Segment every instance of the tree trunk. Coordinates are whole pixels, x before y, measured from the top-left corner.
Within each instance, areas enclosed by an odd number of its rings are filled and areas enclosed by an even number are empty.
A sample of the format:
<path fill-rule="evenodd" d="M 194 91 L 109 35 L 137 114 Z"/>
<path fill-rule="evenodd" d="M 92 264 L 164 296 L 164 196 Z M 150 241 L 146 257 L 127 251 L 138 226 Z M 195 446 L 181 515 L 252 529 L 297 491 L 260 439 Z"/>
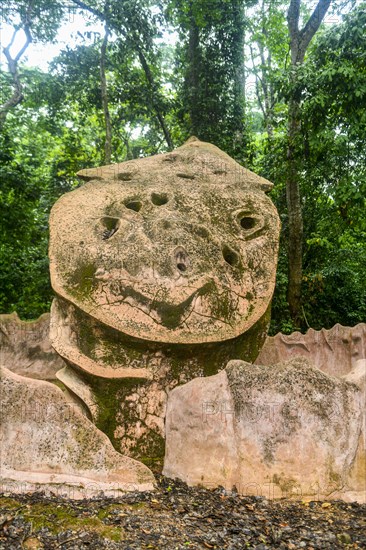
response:
<path fill-rule="evenodd" d="M 153 107 L 156 113 L 157 118 L 162 129 L 166 142 L 170 151 L 175 147 L 174 146 L 168 126 L 166 124 L 165 119 L 156 101 L 153 96 L 155 87 L 154 79 L 147 61 L 139 44 L 138 45 L 135 41 L 135 45 L 138 53 L 139 59 L 145 74 L 145 76 L 152 92 L 152 97 Z"/>
<path fill-rule="evenodd" d="M 233 4 L 234 13 L 233 20 L 236 31 L 233 35 L 233 50 L 234 78 L 233 93 L 234 97 L 233 114 L 233 118 L 236 122 L 237 130 L 233 137 L 233 152 L 242 153 L 243 136 L 245 131 L 245 67 L 244 63 L 245 43 L 244 6 L 242 0 L 236 1 Z"/>
<path fill-rule="evenodd" d="M 105 27 L 105 34 L 103 42 L 101 48 L 100 67 L 101 85 L 101 94 L 105 125 L 105 158 L 104 160 L 106 164 L 111 164 L 112 144 L 112 130 L 111 121 L 108 102 L 108 95 L 106 77 L 106 54 L 109 34 L 109 30 L 107 24 Z"/>
<path fill-rule="evenodd" d="M 191 135 L 194 135 L 200 138 L 200 124 L 201 118 L 200 107 L 200 63 L 199 40 L 199 28 L 192 13 L 190 15 L 189 39 L 188 46 L 188 72 L 185 85 L 189 99 L 189 110 L 191 126 L 190 131 Z"/>
<path fill-rule="evenodd" d="M 296 327 L 299 327 L 300 320 L 301 306 L 302 266 L 303 230 L 303 224 L 301 200 L 299 181 L 298 158 L 299 153 L 298 148 L 298 141 L 300 130 L 300 104 L 296 99 L 292 99 L 289 105 L 288 134 L 287 165 L 286 192 L 289 225 L 288 246 L 288 278 L 287 299 L 291 317 Z"/>
<path fill-rule="evenodd" d="M 303 234 L 303 224 L 301 198 L 299 181 L 300 177 L 299 159 L 304 156 L 300 145 L 301 137 L 301 92 L 296 85 L 298 67 L 302 65 L 310 42 L 317 31 L 329 7 L 331 0 L 319 0 L 313 12 L 304 27 L 300 31 L 299 27 L 300 9 L 301 0 L 291 0 L 287 18 L 290 41 L 291 59 L 291 83 L 293 91 L 289 104 L 288 125 L 287 171 L 286 186 L 286 191 L 289 225 L 288 260 L 288 281 L 287 298 L 291 317 L 296 327 L 300 328 L 301 310 L 302 260 Z"/>

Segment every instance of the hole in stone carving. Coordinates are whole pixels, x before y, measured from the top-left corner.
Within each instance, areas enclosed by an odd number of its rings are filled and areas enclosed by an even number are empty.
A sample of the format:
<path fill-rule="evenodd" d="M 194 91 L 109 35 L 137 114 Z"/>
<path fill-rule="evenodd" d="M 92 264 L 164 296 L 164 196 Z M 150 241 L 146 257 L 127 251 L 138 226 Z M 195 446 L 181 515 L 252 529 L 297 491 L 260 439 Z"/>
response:
<path fill-rule="evenodd" d="M 142 207 L 142 203 L 140 201 L 136 200 L 132 200 L 125 202 L 126 209 L 127 208 L 136 212 L 138 212 L 140 211 Z"/>
<path fill-rule="evenodd" d="M 123 172 L 119 172 L 117 175 L 117 179 L 123 181 L 131 181 L 135 175 L 133 171 L 127 171 Z"/>
<path fill-rule="evenodd" d="M 189 261 L 188 256 L 186 252 L 183 247 L 178 247 L 175 251 L 175 257 L 177 268 L 179 271 L 184 272 L 186 271 L 189 265 Z"/>
<path fill-rule="evenodd" d="M 151 196 L 151 200 L 153 204 L 157 206 L 161 206 L 167 203 L 169 199 L 168 200 L 168 195 L 165 193 L 152 193 Z"/>
<path fill-rule="evenodd" d="M 229 265 L 234 266 L 239 262 L 239 257 L 237 253 L 227 245 L 223 245 L 222 250 L 222 252 L 224 259 Z"/>
<path fill-rule="evenodd" d="M 195 179 L 195 175 L 193 173 L 185 172 L 180 172 L 176 174 L 179 177 L 185 179 Z"/>
<path fill-rule="evenodd" d="M 109 239 L 110 237 L 116 233 L 118 229 L 120 224 L 120 220 L 117 218 L 110 217 L 106 217 L 101 220 L 104 230 L 102 234 L 102 239 L 105 240 Z"/>
<path fill-rule="evenodd" d="M 242 218 L 241 216 L 240 223 L 241 227 L 247 230 L 252 229 L 254 228 L 257 222 L 258 221 L 254 218 L 250 216 L 243 216 Z"/>
<path fill-rule="evenodd" d="M 172 153 L 174 154 L 168 154 L 162 158 L 162 161 L 165 162 L 175 162 L 180 159 L 180 156 L 176 154 Z"/>

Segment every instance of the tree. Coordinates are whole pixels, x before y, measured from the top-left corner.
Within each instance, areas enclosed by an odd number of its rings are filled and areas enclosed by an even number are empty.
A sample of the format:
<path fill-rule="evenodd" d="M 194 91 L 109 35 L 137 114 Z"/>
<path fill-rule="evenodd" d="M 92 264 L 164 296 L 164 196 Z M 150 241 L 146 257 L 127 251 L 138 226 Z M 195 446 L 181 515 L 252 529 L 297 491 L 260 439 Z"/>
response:
<path fill-rule="evenodd" d="M 246 64 L 246 72 L 255 76 L 255 85 L 256 99 L 263 118 L 263 127 L 266 131 L 270 142 L 274 137 L 274 129 L 278 124 L 275 111 L 279 111 L 281 101 L 277 88 L 277 82 L 280 76 L 286 69 L 287 56 L 286 52 L 287 48 L 286 7 L 282 0 L 261 0 L 254 10 L 250 10 L 245 19 L 245 25 L 248 32 L 247 43 L 250 54 Z"/>
<path fill-rule="evenodd" d="M 200 139 L 214 143 L 236 158 L 245 158 L 246 132 L 244 114 L 244 22 L 243 0 L 228 1 L 216 0 L 208 3 L 195 0 L 184 1 L 175 0 L 169 3 L 169 19 L 178 29 L 181 41 L 177 47 L 177 59 L 180 78 L 177 88 L 180 99 L 180 107 L 178 115 L 179 124 L 183 127 L 186 139 L 189 135 L 195 135 Z"/>
<path fill-rule="evenodd" d="M 151 16 L 151 12 L 143 1 L 134 3 L 120 2 L 117 0 L 106 2 L 99 8 L 92 6 L 86 2 L 79 0 L 72 0 L 74 4 L 80 8 L 89 12 L 108 25 L 109 29 L 114 31 L 119 36 L 128 42 L 135 50 L 144 73 L 149 89 L 148 99 L 151 103 L 164 135 L 168 149 L 173 149 L 174 145 L 171 136 L 170 131 L 166 123 L 159 80 L 152 66 L 154 63 L 149 63 L 149 57 L 153 62 L 155 58 L 154 45 L 153 39 L 157 33 L 156 25 L 154 20 Z"/>
<path fill-rule="evenodd" d="M 304 141 L 306 173 L 313 184 L 311 189 L 305 187 L 307 198 L 304 208 L 304 218 L 306 222 L 304 266 L 304 307 L 308 321 L 313 326 L 329 326 L 342 319 L 344 324 L 352 325 L 366 318 L 366 288 L 363 277 L 366 266 L 366 155 L 364 146 L 366 134 L 366 5 L 362 4 L 344 17 L 341 23 L 318 35 L 311 53 L 304 64 L 300 76 L 304 89 L 302 115 L 302 130 Z"/>
<path fill-rule="evenodd" d="M 111 163 L 112 149 L 112 129 L 110 113 L 108 101 L 108 95 L 106 75 L 106 58 L 107 48 L 109 33 L 109 29 L 107 23 L 105 26 L 105 33 L 101 48 L 100 61 L 101 92 L 102 103 L 105 123 L 105 155 L 104 161 L 107 165 Z"/>
<path fill-rule="evenodd" d="M 290 74 L 290 82 L 292 91 L 288 107 L 288 131 L 286 192 L 289 224 L 288 255 L 288 285 L 287 296 L 291 317 L 296 326 L 300 326 L 301 309 L 302 262 L 303 244 L 303 223 L 301 199 L 299 181 L 301 166 L 301 148 L 300 144 L 301 138 L 301 86 L 299 86 L 298 75 L 299 68 L 303 64 L 306 52 L 311 41 L 318 29 L 330 5 L 331 0 L 319 0 L 307 23 L 300 30 L 300 12 L 301 0 L 291 0 L 287 17 L 290 42 L 291 63 Z"/>

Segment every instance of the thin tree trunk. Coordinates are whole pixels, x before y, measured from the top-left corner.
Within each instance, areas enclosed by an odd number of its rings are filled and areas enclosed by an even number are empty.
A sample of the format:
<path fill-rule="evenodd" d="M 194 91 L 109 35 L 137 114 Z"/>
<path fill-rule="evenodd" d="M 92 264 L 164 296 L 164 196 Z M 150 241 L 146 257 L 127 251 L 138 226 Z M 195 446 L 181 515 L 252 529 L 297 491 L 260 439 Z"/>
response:
<path fill-rule="evenodd" d="M 243 139 L 243 134 L 245 130 L 245 68 L 244 64 L 245 44 L 244 6 L 242 0 L 236 0 L 234 4 L 234 23 L 236 31 L 233 37 L 233 46 L 234 50 L 233 54 L 234 74 L 234 79 L 233 92 L 234 96 L 233 117 L 236 122 L 238 130 L 234 136 L 233 142 L 234 146 L 234 150 L 236 150 L 235 144 L 237 143 L 238 149 L 242 148 Z"/>
<path fill-rule="evenodd" d="M 303 63 L 308 45 L 317 31 L 329 7 L 331 0 L 319 0 L 312 14 L 303 28 L 299 30 L 299 21 L 301 0 L 291 0 L 287 17 L 290 40 L 291 58 L 291 83 L 294 91 L 289 103 L 287 165 L 286 192 L 289 223 L 288 266 L 288 279 L 287 298 L 291 317 L 296 327 L 300 326 L 301 311 L 302 261 L 303 235 L 303 224 L 301 198 L 299 181 L 300 177 L 299 159 L 304 156 L 300 146 L 301 132 L 301 92 L 296 86 L 298 69 Z"/>
<path fill-rule="evenodd" d="M 109 30 L 107 24 L 105 27 L 105 34 L 101 48 L 100 66 L 101 88 L 101 94 L 105 125 L 105 164 L 111 164 L 112 144 L 112 132 L 111 119 L 109 110 L 107 85 L 106 78 L 106 54 L 109 34 Z"/>
<path fill-rule="evenodd" d="M 154 91 L 155 87 L 154 79 L 152 74 L 148 63 L 139 44 L 135 40 L 136 49 L 138 53 L 139 59 L 145 73 L 145 76 L 153 93 L 152 94 L 152 99 L 153 107 L 156 113 L 157 118 L 159 122 L 169 149 L 172 150 L 174 147 L 170 132 L 166 123 L 163 115 L 154 97 Z"/>
<path fill-rule="evenodd" d="M 286 184 L 286 193 L 289 223 L 288 260 L 288 278 L 287 299 L 291 317 L 296 327 L 299 326 L 301 307 L 302 265 L 303 233 L 303 224 L 301 200 L 299 183 L 298 156 L 298 139 L 300 131 L 300 105 L 298 101 L 294 99 L 289 103 L 288 138 L 287 160 L 288 166 Z"/>
<path fill-rule="evenodd" d="M 200 137 L 200 124 L 201 120 L 200 113 L 200 58 L 199 47 L 200 43 L 199 34 L 199 28 L 196 22 L 191 7 L 190 9 L 190 20 L 188 46 L 188 72 L 185 81 L 185 85 L 189 99 L 189 112 L 191 125 L 190 132 L 193 135 Z"/>

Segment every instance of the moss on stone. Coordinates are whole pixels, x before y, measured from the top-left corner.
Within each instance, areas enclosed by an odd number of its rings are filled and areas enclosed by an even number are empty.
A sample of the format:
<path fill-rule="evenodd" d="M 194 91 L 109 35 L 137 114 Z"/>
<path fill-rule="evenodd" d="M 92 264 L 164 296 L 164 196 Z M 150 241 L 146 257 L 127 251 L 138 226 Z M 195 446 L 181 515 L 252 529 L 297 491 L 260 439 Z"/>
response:
<path fill-rule="evenodd" d="M 230 359 L 239 359 L 254 362 L 265 339 L 269 320 L 269 309 L 250 330 L 234 339 L 213 343 L 189 344 L 163 344 L 159 342 L 149 342 L 130 337 L 110 327 L 96 322 L 76 307 L 73 320 L 78 328 L 78 346 L 80 351 L 100 364 L 108 366 L 114 365 L 149 369 L 153 380 L 131 378 L 109 379 L 95 376 L 77 369 L 78 374 L 90 388 L 95 397 L 99 412 L 95 422 L 98 428 L 107 435 L 116 450 L 139 460 L 147 460 L 162 459 L 165 452 L 164 440 L 158 428 L 151 428 L 141 416 L 139 409 L 141 403 L 149 397 L 149 384 L 156 384 L 166 391 L 197 377 L 214 375 L 224 368 Z M 131 435 L 139 424 L 142 429 L 142 435 L 133 439 Z M 133 393 L 139 395 L 135 404 L 128 399 Z M 70 364 L 71 369 L 76 367 Z"/>
<path fill-rule="evenodd" d="M 96 269 L 95 263 L 91 262 L 87 263 L 80 263 L 73 272 L 69 274 L 68 283 L 68 292 L 73 296 L 80 300 L 84 300 L 88 299 L 95 284 L 95 275 Z"/>
<path fill-rule="evenodd" d="M 102 518 L 97 516 L 85 517 L 80 517 L 74 509 L 66 504 L 42 503 L 34 503 L 31 508 L 22 509 L 21 515 L 32 524 L 32 529 L 35 534 L 44 528 L 48 529 L 55 535 L 70 529 L 71 530 L 81 531 L 86 529 L 89 531 L 93 531 L 100 536 L 118 543 L 124 539 L 124 531 L 119 527 L 114 527 L 103 523 Z M 0 504 L 3 504 L 3 498 L 0 498 Z"/>

